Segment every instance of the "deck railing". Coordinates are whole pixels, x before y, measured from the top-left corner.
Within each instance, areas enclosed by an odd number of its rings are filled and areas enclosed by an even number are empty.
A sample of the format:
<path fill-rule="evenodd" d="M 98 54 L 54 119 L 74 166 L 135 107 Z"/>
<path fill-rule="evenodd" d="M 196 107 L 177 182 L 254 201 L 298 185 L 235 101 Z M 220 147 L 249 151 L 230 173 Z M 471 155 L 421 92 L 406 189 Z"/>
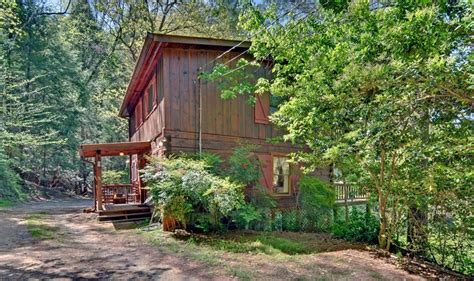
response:
<path fill-rule="evenodd" d="M 369 193 L 363 188 L 357 185 L 348 184 L 344 183 L 335 183 L 332 185 L 334 185 L 336 193 L 336 202 L 348 202 L 359 201 L 368 200 L 369 198 Z"/>
<path fill-rule="evenodd" d="M 103 199 L 103 203 L 108 204 L 120 204 L 135 203 L 139 202 L 139 195 L 138 190 L 135 185 L 131 184 L 104 184 L 102 187 Z"/>

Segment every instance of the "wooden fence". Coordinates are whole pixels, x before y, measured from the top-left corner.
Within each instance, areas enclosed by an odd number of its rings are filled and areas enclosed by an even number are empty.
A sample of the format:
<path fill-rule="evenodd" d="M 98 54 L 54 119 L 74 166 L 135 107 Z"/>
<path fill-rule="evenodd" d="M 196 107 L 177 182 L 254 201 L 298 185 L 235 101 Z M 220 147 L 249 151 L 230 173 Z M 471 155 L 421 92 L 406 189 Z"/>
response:
<path fill-rule="evenodd" d="M 135 185 L 131 184 L 107 184 L 102 186 L 103 199 L 103 203 L 108 204 L 118 204 L 139 203 L 139 196 L 138 191 Z"/>
<path fill-rule="evenodd" d="M 336 203 L 346 203 L 366 201 L 369 199 L 369 193 L 363 188 L 359 186 L 343 183 L 333 183 L 334 186 L 336 194 Z"/>

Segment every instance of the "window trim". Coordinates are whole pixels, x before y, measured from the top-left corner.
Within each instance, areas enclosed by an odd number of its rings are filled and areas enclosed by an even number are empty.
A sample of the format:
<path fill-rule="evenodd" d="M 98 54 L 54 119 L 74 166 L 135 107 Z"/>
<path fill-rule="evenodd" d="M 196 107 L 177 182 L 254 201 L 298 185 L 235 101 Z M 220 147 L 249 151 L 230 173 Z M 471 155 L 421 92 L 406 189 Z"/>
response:
<path fill-rule="evenodd" d="M 135 132 L 139 130 L 139 128 L 144 124 L 143 115 L 142 98 L 140 98 L 137 102 L 135 108 L 135 118 L 137 122 L 138 120 L 138 125 L 136 122 L 136 125 Z M 139 117 L 139 119 L 136 118 Z"/>
<path fill-rule="evenodd" d="M 145 119 L 146 121 L 153 112 L 154 112 L 157 107 L 157 102 L 156 89 L 155 84 L 156 86 L 155 77 L 157 75 L 153 74 L 150 80 L 145 92 L 144 96 L 146 96 L 147 111 L 148 111 L 149 101 L 149 89 L 152 88 L 153 94 L 152 93 L 153 103 L 152 107 L 149 112 L 146 113 Z"/>
<path fill-rule="evenodd" d="M 164 93 L 163 80 L 164 82 L 163 69 L 163 56 L 160 56 L 157 63 L 154 79 L 155 85 L 155 91 L 156 89 L 155 96 L 156 106 L 160 105 L 161 103 L 164 99 L 165 94 Z M 160 95 L 160 91 L 161 93 L 161 98 Z"/>

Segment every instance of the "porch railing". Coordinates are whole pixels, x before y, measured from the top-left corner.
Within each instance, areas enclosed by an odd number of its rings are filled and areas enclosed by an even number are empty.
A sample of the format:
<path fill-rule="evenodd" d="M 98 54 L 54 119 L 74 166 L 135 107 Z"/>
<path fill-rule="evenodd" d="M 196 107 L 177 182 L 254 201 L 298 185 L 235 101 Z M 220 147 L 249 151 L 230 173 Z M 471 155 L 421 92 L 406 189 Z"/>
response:
<path fill-rule="evenodd" d="M 138 188 L 135 184 L 106 184 L 102 186 L 102 194 L 103 194 L 102 198 L 103 203 L 108 204 L 117 204 L 140 203 L 140 196 Z"/>
<path fill-rule="evenodd" d="M 357 185 L 353 185 L 344 183 L 334 183 L 335 190 L 336 194 L 336 202 L 340 203 L 343 202 L 364 201 L 369 199 L 369 193 L 361 187 Z"/>

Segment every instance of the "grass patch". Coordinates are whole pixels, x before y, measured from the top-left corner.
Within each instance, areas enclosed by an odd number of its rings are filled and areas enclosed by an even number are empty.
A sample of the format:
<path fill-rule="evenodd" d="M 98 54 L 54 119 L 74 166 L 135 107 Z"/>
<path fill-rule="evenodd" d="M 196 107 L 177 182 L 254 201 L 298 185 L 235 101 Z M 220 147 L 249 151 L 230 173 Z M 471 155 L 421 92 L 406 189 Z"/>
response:
<path fill-rule="evenodd" d="M 221 236 L 207 235 L 198 235 L 184 236 L 174 235 L 177 239 L 182 240 L 195 245 L 208 247 L 215 250 L 233 253 L 261 253 L 271 255 L 281 253 L 291 255 L 300 254 L 304 254 L 309 252 L 304 245 L 292 240 L 280 237 L 277 237 L 270 234 L 259 234 L 255 235 L 251 234 L 244 235 L 225 235 Z"/>
<path fill-rule="evenodd" d="M 40 213 L 36 213 L 38 214 L 32 214 L 27 217 L 26 222 L 27 229 L 31 236 L 37 239 L 43 240 L 52 239 L 56 238 L 59 228 L 50 226 L 44 223 L 43 220 L 45 219 L 45 215 Z"/>
<path fill-rule="evenodd" d="M 13 204 L 12 202 L 5 199 L 0 199 L 0 208 L 7 208 L 12 206 Z"/>
<path fill-rule="evenodd" d="M 240 280 L 253 280 L 254 278 L 254 276 L 249 272 L 240 268 L 231 268 L 230 271 L 231 275 L 235 277 Z"/>
<path fill-rule="evenodd" d="M 222 234 L 190 234 L 184 231 L 174 233 L 164 232 L 160 229 L 147 230 L 145 229 L 137 230 L 156 247 L 165 253 L 176 254 L 207 265 L 211 275 L 219 276 L 224 274 L 240 280 L 279 279 L 287 279 L 304 280 L 314 274 L 319 274 L 321 278 L 328 279 L 320 267 L 308 263 L 308 255 L 323 252 L 354 248 L 353 244 L 337 239 L 333 239 L 327 234 L 280 232 L 252 232 L 234 231 Z M 296 268 L 302 269 L 300 273 L 289 276 L 295 272 L 288 270 L 288 264 L 292 264 Z M 336 272 L 337 277 L 344 273 Z"/>

